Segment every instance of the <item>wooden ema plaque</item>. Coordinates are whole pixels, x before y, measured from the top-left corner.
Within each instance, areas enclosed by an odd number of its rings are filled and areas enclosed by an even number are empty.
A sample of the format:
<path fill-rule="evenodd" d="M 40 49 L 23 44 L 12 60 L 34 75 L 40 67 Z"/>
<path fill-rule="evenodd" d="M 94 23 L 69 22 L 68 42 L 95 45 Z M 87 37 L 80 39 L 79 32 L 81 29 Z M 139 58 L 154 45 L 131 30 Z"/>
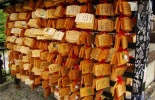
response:
<path fill-rule="evenodd" d="M 88 0 L 29 0 L 19 3 L 14 6 L 10 6 L 4 9 L 4 11 L 9 13 L 7 18 L 5 27 L 6 29 L 5 33 L 6 35 L 6 46 L 9 50 L 9 66 L 11 69 L 11 75 L 15 76 L 19 79 L 26 84 L 30 85 L 32 90 L 36 88 L 41 84 L 44 91 L 45 98 L 54 92 L 56 97 L 61 100 L 98 100 L 106 98 L 102 93 L 105 89 L 110 87 L 110 81 L 117 81 L 118 77 L 121 77 L 127 69 L 126 65 L 130 60 L 128 49 L 128 42 L 132 42 L 135 41 L 135 34 L 130 36 L 125 33 L 129 33 L 133 31 L 135 25 L 133 24 L 132 17 L 131 7 L 129 3 L 121 0 L 102 3 L 98 1 Z M 125 98 L 124 92 L 126 92 L 124 80 L 123 81 L 124 83 L 120 84 L 116 84 L 109 92 L 111 92 L 115 100 L 119 98 L 120 100 Z M 94 1 L 96 6 L 94 6 Z"/>

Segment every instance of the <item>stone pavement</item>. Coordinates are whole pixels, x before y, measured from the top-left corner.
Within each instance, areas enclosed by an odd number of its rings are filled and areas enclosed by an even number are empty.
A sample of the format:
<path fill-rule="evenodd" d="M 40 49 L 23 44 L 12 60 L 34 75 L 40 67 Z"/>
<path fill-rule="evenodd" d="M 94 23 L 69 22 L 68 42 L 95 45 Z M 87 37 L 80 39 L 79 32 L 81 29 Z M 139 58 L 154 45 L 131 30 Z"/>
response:
<path fill-rule="evenodd" d="M 15 84 L 12 82 L 10 82 L 5 90 L 1 91 L 0 94 L 0 100 L 56 100 L 53 95 L 51 95 L 47 98 L 44 97 L 42 88 L 41 87 L 41 86 L 37 88 L 32 91 L 31 92 L 30 86 L 26 85 L 23 83 L 21 83 L 21 89 L 17 89 L 15 88 Z M 155 82 L 152 82 L 145 91 L 145 100 L 155 100 Z"/>
<path fill-rule="evenodd" d="M 155 100 L 155 81 L 153 81 L 145 90 L 145 100 Z"/>
<path fill-rule="evenodd" d="M 23 83 L 21 83 L 21 89 L 16 89 L 14 83 L 10 83 L 7 88 L 8 89 L 3 90 L 5 91 L 0 92 L 0 100 L 57 100 L 51 95 L 50 97 L 46 98 L 44 97 L 42 88 L 40 87 L 37 88 L 32 91 L 31 92 L 30 86 L 26 85 Z"/>

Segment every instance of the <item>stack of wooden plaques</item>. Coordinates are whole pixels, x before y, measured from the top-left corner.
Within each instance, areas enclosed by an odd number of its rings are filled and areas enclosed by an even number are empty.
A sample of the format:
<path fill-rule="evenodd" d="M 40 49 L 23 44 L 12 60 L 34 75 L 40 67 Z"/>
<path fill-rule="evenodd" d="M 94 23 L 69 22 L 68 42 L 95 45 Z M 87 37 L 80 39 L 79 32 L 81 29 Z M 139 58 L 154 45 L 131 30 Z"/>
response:
<path fill-rule="evenodd" d="M 130 60 L 128 49 L 128 42 L 135 41 L 135 35 L 131 35 L 127 34 L 133 30 L 134 24 L 131 18 L 131 9 L 130 4 L 126 1 L 122 0 L 106 2 L 106 0 L 104 2 L 98 1 L 94 4 L 93 0 L 32 0 L 27 0 L 22 3 L 16 4 L 14 9 L 11 6 L 3 10 L 8 13 L 8 18 L 6 24 L 6 46 L 9 50 L 9 66 L 11 69 L 11 75 L 16 77 L 26 84 L 30 85 L 32 90 L 36 88 L 41 84 L 44 91 L 45 98 L 46 97 L 53 93 L 58 100 L 100 100 L 106 98 L 110 98 L 103 94 L 107 91 L 112 94 L 112 98 L 115 100 L 124 100 L 126 91 L 126 84 L 129 83 L 126 78 L 123 78 L 123 75 L 127 68 L 127 64 Z M 115 85 L 111 86 L 110 81 L 114 81 Z M 116 33 L 114 34 L 108 34 L 110 33 Z M 8 9 L 11 7 L 12 9 Z"/>

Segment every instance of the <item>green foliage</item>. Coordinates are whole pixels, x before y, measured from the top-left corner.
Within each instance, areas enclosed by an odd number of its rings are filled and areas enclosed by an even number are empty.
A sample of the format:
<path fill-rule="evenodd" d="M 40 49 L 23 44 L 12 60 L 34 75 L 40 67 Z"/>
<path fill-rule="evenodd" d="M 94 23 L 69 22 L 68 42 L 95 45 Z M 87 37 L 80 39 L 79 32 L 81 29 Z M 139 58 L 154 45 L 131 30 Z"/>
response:
<path fill-rule="evenodd" d="M 8 16 L 4 13 L 2 12 L 4 11 L 0 10 L 0 43 L 4 43 L 5 41 L 5 36 L 4 32 L 5 28 L 4 25 L 6 21 L 6 16 Z"/>
<path fill-rule="evenodd" d="M 4 32 L 2 33 L 0 33 L 0 43 L 4 43 L 5 41 L 5 36 Z"/>
<path fill-rule="evenodd" d="M 2 75 L 5 75 L 5 70 L 3 69 L 1 69 L 2 73 Z"/>

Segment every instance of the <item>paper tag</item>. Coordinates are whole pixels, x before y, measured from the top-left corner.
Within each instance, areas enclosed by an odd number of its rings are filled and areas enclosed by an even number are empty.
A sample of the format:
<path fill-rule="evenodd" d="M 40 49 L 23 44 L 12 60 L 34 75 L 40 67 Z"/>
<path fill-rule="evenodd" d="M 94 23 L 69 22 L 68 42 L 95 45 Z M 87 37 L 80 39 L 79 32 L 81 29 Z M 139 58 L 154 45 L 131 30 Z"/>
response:
<path fill-rule="evenodd" d="M 20 28 L 24 27 L 25 29 L 27 26 L 26 21 L 15 21 L 14 26 L 15 27 Z"/>
<path fill-rule="evenodd" d="M 103 20 L 98 20 L 98 30 L 101 31 L 113 31 L 114 29 L 114 22 L 112 20 L 106 19 L 101 19 Z"/>
<path fill-rule="evenodd" d="M 75 89 L 78 89 L 80 87 L 77 85 L 76 84 Z"/>
<path fill-rule="evenodd" d="M 101 51 L 101 49 L 96 47 L 94 48 L 93 49 L 90 56 L 94 59 L 97 60 L 98 57 Z"/>
<path fill-rule="evenodd" d="M 86 97 L 85 97 L 81 100 L 94 100 L 94 97 L 92 96 L 88 96 Z M 100 99 L 103 100 L 105 99 Z"/>
<path fill-rule="evenodd" d="M 29 62 L 29 57 L 27 56 L 23 56 L 22 59 L 23 62 Z"/>
<path fill-rule="evenodd" d="M 7 36 L 6 38 L 7 39 L 5 40 L 10 42 L 11 40 L 11 36 Z"/>
<path fill-rule="evenodd" d="M 37 23 L 39 19 L 30 19 L 27 24 L 31 27 L 38 28 L 38 24 Z M 34 33 L 34 29 L 30 29 L 30 31 L 33 31 L 29 33 Z M 36 28 L 36 30 L 37 30 L 37 29 Z"/>
<path fill-rule="evenodd" d="M 35 15 L 35 11 L 32 11 L 32 18 L 34 19 L 38 17 Z"/>
<path fill-rule="evenodd" d="M 59 87 L 57 86 L 55 86 L 55 89 L 59 89 Z"/>
<path fill-rule="evenodd" d="M 119 76 L 123 75 L 124 71 L 125 71 L 124 68 L 119 68 L 115 70 L 116 75 Z"/>
<path fill-rule="evenodd" d="M 128 52 L 126 51 L 124 51 L 120 53 L 121 57 L 120 56 L 121 64 L 127 63 L 129 60 Z M 124 60 L 124 61 L 123 62 L 123 60 Z"/>
<path fill-rule="evenodd" d="M 22 21 L 21 24 L 22 22 L 22 27 L 25 27 L 26 25 L 26 21 Z"/>
<path fill-rule="evenodd" d="M 48 51 L 49 49 L 49 53 L 56 52 L 58 49 L 58 43 L 56 42 L 51 42 L 50 44 L 49 42 Z"/>
<path fill-rule="evenodd" d="M 112 36 L 111 35 L 103 34 L 102 35 L 98 35 L 99 45 L 99 46 L 103 46 L 112 45 L 113 40 L 112 42 Z"/>
<path fill-rule="evenodd" d="M 42 50 L 32 50 L 32 57 L 40 57 L 40 54 Z"/>
<path fill-rule="evenodd" d="M 64 99 L 65 100 L 69 100 L 69 95 L 67 95 L 63 97 Z"/>
<path fill-rule="evenodd" d="M 50 83 L 54 83 L 58 82 L 59 76 L 59 74 L 54 74 L 50 76 L 50 81 L 49 79 Z"/>
<path fill-rule="evenodd" d="M 28 13 L 19 13 L 19 14 L 18 18 L 22 20 L 26 20 L 27 18 Z"/>
<path fill-rule="evenodd" d="M 52 39 L 58 40 L 62 40 L 62 38 L 63 38 L 65 33 L 64 33 L 60 31 L 56 31 L 53 36 Z"/>
<path fill-rule="evenodd" d="M 126 99 L 130 99 L 131 100 L 132 94 L 131 92 L 126 91 L 125 95 Z"/>
<path fill-rule="evenodd" d="M 110 64 L 96 64 L 94 65 L 95 71 L 95 76 L 99 76 L 110 75 L 111 73 L 111 68 Z"/>
<path fill-rule="evenodd" d="M 46 18 L 46 10 L 42 9 L 37 9 L 34 13 L 37 17 Z"/>
<path fill-rule="evenodd" d="M 132 38 L 132 39 L 135 44 L 136 40 L 136 36 L 135 34 Z"/>
<path fill-rule="evenodd" d="M 124 59 L 127 61 L 129 61 L 128 56 L 126 55 L 124 55 Z"/>
<path fill-rule="evenodd" d="M 55 18 L 54 13 L 55 13 L 55 9 L 48 9 L 46 10 L 47 18 Z"/>
<path fill-rule="evenodd" d="M 60 100 L 60 96 L 58 91 L 55 91 L 54 93 L 54 97 L 58 100 Z"/>
<path fill-rule="evenodd" d="M 24 38 L 22 37 L 18 38 L 17 38 L 15 42 L 15 43 L 20 45 L 24 45 L 23 40 L 24 42 Z"/>
<path fill-rule="evenodd" d="M 86 74 L 92 72 L 93 68 L 93 66 L 94 64 L 90 62 L 86 63 L 85 62 L 81 64 L 83 65 L 81 66 L 82 68 L 82 74 Z"/>
<path fill-rule="evenodd" d="M 21 81 L 24 82 L 27 76 L 23 75 L 21 75 Z"/>
<path fill-rule="evenodd" d="M 57 30 L 53 28 L 45 28 L 44 30 L 45 34 L 54 35 L 55 31 Z"/>
<path fill-rule="evenodd" d="M 94 88 L 90 87 L 83 87 L 85 88 L 81 88 L 80 91 L 80 97 L 91 96 L 89 95 L 94 95 Z"/>
<path fill-rule="evenodd" d="M 66 15 L 75 15 L 76 17 L 76 14 L 80 13 L 80 9 L 81 7 L 77 5 L 69 5 L 71 6 L 67 6 L 66 13 Z"/>
<path fill-rule="evenodd" d="M 70 48 L 70 44 L 68 43 L 60 43 L 62 44 L 58 44 L 58 52 L 61 53 L 68 53 Z"/>
<path fill-rule="evenodd" d="M 37 67 L 33 67 L 31 71 L 34 72 L 35 72 L 36 68 Z"/>
<path fill-rule="evenodd" d="M 137 1 L 133 1 L 135 2 L 127 2 L 130 4 L 131 10 L 132 11 L 137 11 Z"/>
<path fill-rule="evenodd" d="M 77 43 L 79 39 L 79 37 L 81 33 L 82 32 L 72 30 L 70 31 L 66 31 L 66 41 L 70 43 Z"/>
<path fill-rule="evenodd" d="M 16 75 L 17 79 L 21 79 L 21 77 L 20 73 L 17 73 Z"/>
<path fill-rule="evenodd" d="M 66 77 L 63 77 L 62 80 L 62 86 L 64 87 L 69 85 L 70 83 L 70 79 L 67 75 Z"/>
<path fill-rule="evenodd" d="M 33 67 L 31 71 L 34 72 L 34 75 L 41 75 L 41 72 L 44 70 L 42 69 L 38 69 L 37 67 Z"/>
<path fill-rule="evenodd" d="M 126 85 L 124 81 L 122 84 L 118 84 L 116 87 L 116 91 L 117 97 L 119 97 L 125 93 L 126 91 Z"/>
<path fill-rule="evenodd" d="M 10 20 L 14 20 L 13 21 L 18 19 L 18 13 L 12 13 L 10 16 Z"/>
<path fill-rule="evenodd" d="M 62 65 L 56 64 L 52 64 L 48 66 L 50 74 L 51 73 L 58 72 L 61 66 Z"/>
<path fill-rule="evenodd" d="M 63 97 L 69 94 L 70 88 L 68 87 L 63 88 L 59 89 L 59 93 L 60 97 Z"/>
<path fill-rule="evenodd" d="M 90 72 L 89 66 L 86 66 L 89 64 L 82 64 L 82 74 L 85 74 Z"/>
<path fill-rule="evenodd" d="M 77 82 L 73 82 L 70 84 L 70 88 L 71 92 L 75 92 L 75 91 L 79 90 L 79 87 Z"/>
<path fill-rule="evenodd" d="M 12 70 L 16 71 L 16 66 L 13 64 L 11 68 Z"/>
<path fill-rule="evenodd" d="M 15 51 L 19 51 L 20 53 L 21 46 L 19 46 L 17 45 L 14 49 Z"/>
<path fill-rule="evenodd" d="M 75 100 L 78 100 L 79 97 L 77 96 L 76 95 Z"/>
<path fill-rule="evenodd" d="M 46 61 L 42 61 L 40 64 L 40 68 L 43 69 L 47 68 L 47 65 L 48 67 L 50 63 Z"/>
<path fill-rule="evenodd" d="M 100 10 L 99 14 L 102 15 L 109 16 L 111 16 L 109 15 L 114 16 L 114 14 L 113 5 L 106 3 L 98 5 L 100 6 Z"/>
<path fill-rule="evenodd" d="M 127 78 L 126 81 L 126 85 L 128 85 L 132 86 L 133 82 L 133 79 L 131 78 Z"/>
<path fill-rule="evenodd" d="M 21 49 L 20 47 L 19 51 L 24 54 L 28 54 L 28 51 L 31 49 L 29 47 L 21 46 Z"/>
<path fill-rule="evenodd" d="M 110 87 L 110 79 L 108 78 L 99 78 L 101 79 L 97 79 L 96 82 L 96 90 L 100 90 L 105 88 Z"/>
<path fill-rule="evenodd" d="M 75 22 L 88 23 L 93 23 L 94 19 L 94 15 L 93 14 L 83 13 L 78 13 L 76 16 Z"/>
<path fill-rule="evenodd" d="M 83 75 L 83 78 L 85 86 L 91 86 L 93 82 L 94 76 L 92 73 L 88 73 L 90 74 Z"/>
<path fill-rule="evenodd" d="M 41 72 L 44 70 L 42 69 L 36 69 L 35 74 L 36 75 L 41 75 Z"/>
<path fill-rule="evenodd" d="M 57 6 L 55 10 L 54 15 L 59 15 L 61 11 L 63 8 L 62 6 Z"/>
<path fill-rule="evenodd" d="M 49 75 L 49 71 L 44 71 L 41 73 L 42 79 L 47 80 L 50 78 Z"/>
<path fill-rule="evenodd" d="M 26 84 L 30 85 L 34 83 L 34 80 L 31 80 L 28 78 L 25 79 L 25 84 Z"/>
<path fill-rule="evenodd" d="M 112 61 L 111 60 L 113 55 L 116 51 L 116 49 L 115 48 L 111 48 L 109 51 L 108 58 L 107 56 L 106 62 Z"/>
<path fill-rule="evenodd" d="M 11 38 L 10 42 L 14 42 L 17 38 L 16 36 L 11 36 Z"/>
<path fill-rule="evenodd" d="M 70 99 L 73 100 L 78 100 L 80 98 L 79 95 L 79 91 L 75 91 L 77 92 L 73 92 L 70 96 Z"/>
<path fill-rule="evenodd" d="M 126 66 L 121 66 L 123 67 L 115 67 L 112 72 L 111 76 L 111 80 L 117 81 L 116 80 L 118 76 L 122 76 L 124 73 L 126 69 Z"/>
<path fill-rule="evenodd" d="M 15 66 L 18 66 L 20 64 L 21 60 L 15 60 Z"/>
<path fill-rule="evenodd" d="M 23 29 L 17 28 L 12 28 L 11 31 L 11 33 L 18 34 L 20 34 L 22 30 Z"/>
<path fill-rule="evenodd" d="M 28 70 L 30 65 L 29 63 L 25 63 L 27 64 L 23 64 L 24 70 Z"/>

